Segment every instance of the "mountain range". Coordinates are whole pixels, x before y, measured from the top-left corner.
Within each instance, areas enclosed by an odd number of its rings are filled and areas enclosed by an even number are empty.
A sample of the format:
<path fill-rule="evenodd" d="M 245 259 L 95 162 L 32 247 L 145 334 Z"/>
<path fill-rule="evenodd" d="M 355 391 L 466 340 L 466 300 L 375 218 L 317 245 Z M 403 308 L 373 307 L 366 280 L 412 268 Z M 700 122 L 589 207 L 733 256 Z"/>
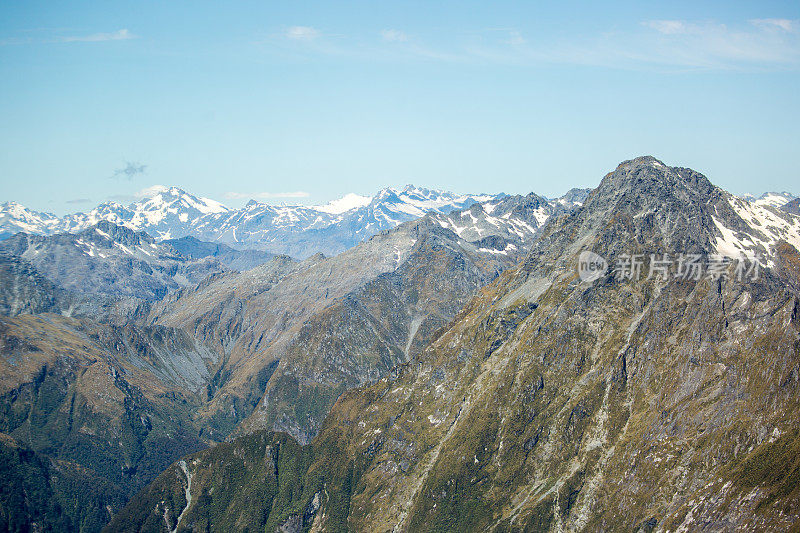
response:
<path fill-rule="evenodd" d="M 402 189 L 383 188 L 373 198 L 351 194 L 322 206 L 278 206 L 251 201 L 241 209 L 231 209 L 213 200 L 192 195 L 178 188 L 155 186 L 145 191 L 146 197 L 127 206 L 114 202 L 106 202 L 85 213 L 76 213 L 60 218 L 48 213 L 32 211 L 17 203 L 8 202 L 0 206 L 0 238 L 6 238 L 18 232 L 46 236 L 61 233 L 77 233 L 105 220 L 138 232 L 145 231 L 159 241 L 191 236 L 203 241 L 229 245 L 235 248 L 251 248 L 305 259 L 317 253 L 335 255 L 382 231 L 395 227 L 401 223 L 416 219 L 431 211 L 444 214 L 476 204 L 502 200 L 506 195 L 459 195 L 448 192 L 419 188 L 409 185 Z M 550 203 L 564 207 L 579 205 L 589 190 L 576 189 Z"/>
<path fill-rule="evenodd" d="M 474 292 L 521 258 L 549 218 L 569 210 L 533 194 L 480 203 L 445 215 L 435 212 L 385 231 L 331 258 L 318 254 L 304 260 L 212 244 L 189 237 L 158 241 L 146 233 L 103 221 L 79 232 L 42 236 L 20 233 L 0 243 L 9 264 L 3 283 L 9 318 L 0 318 L 0 361 L 8 378 L 0 397 L 8 416 L 0 417 L 0 427 L 24 491 L 47 490 L 60 509 L 57 518 L 76 529 L 99 530 L 148 478 L 188 451 L 262 428 L 287 430 L 302 443 L 312 439 L 341 391 L 375 381 L 419 351 L 441 327 L 451 320 Z M 21 471 L 31 467 L 43 474 L 38 480 L 60 479 L 68 482 L 29 486 Z M 112 462 L 123 474 L 109 472 L 109 455 L 118 447 L 126 452 Z M 261 264 L 240 273 L 229 265 L 252 260 Z M 81 471 L 90 473 L 94 491 L 74 477 Z M 24 519 L 39 525 L 34 510 L 29 510 Z M 171 438 L 180 439 L 174 447 L 164 446 Z"/>
<path fill-rule="evenodd" d="M 589 283 L 575 273 L 581 253 L 589 250 L 613 264 L 631 254 L 654 255 L 687 253 L 738 258 L 722 227 L 745 239 L 766 237 L 759 219 L 750 219 L 752 206 L 716 187 L 701 174 L 647 157 L 624 162 L 605 177 L 581 208 L 552 219 L 524 259 L 478 293 L 419 353 L 376 382 L 341 394 L 316 436 L 304 447 L 280 432 L 256 431 L 187 457 L 169 468 L 112 520 L 108 531 L 265 529 L 291 531 L 454 531 L 458 530 L 591 531 L 787 530 L 800 524 L 800 440 L 796 416 L 800 394 L 800 296 L 797 291 L 800 240 L 770 242 L 770 262 L 757 276 L 737 277 L 732 263 L 719 276 L 630 278 L 611 268 Z M 798 218 L 782 214 L 784 223 L 796 227 Z"/>
<path fill-rule="evenodd" d="M 384 190 L 373 198 L 350 196 L 321 208 L 285 208 L 253 203 L 238 211 L 164 187 L 113 221 L 92 214 L 67 229 L 62 219 L 37 233 L 34 222 L 51 220 L 14 205 L 15 218 L 2 218 L 3 228 L 31 225 L 0 242 L 0 470 L 5 488 L 0 495 L 0 524 L 9 529 L 100 531 L 410 531 L 783 530 L 800 525 L 800 439 L 795 418 L 800 406 L 800 223 L 790 194 L 737 198 L 695 171 L 643 157 L 621 163 L 593 190 L 575 189 L 560 199 L 507 195 L 461 196 L 419 189 Z M 581 267 L 588 253 L 606 266 L 584 279 Z M 692 257 L 700 270 L 685 270 Z"/>

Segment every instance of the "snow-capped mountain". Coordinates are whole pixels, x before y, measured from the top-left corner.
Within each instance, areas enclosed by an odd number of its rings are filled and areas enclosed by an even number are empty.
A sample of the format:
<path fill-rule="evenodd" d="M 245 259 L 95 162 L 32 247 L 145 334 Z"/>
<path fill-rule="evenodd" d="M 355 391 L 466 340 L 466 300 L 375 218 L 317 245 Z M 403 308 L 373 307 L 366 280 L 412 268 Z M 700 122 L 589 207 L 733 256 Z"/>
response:
<path fill-rule="evenodd" d="M 437 213 L 431 216 L 443 227 L 449 229 L 466 241 L 477 243 L 480 251 L 496 254 L 504 254 L 511 250 L 520 249 L 530 242 L 553 214 L 570 209 L 573 205 L 547 199 L 532 193 L 526 196 L 507 196 L 476 204 L 462 210 L 456 210 L 446 214 Z"/>
<path fill-rule="evenodd" d="M 800 217 L 782 209 L 786 202 L 776 203 L 774 197 L 770 198 L 766 195 L 752 201 L 724 193 L 730 207 L 735 215 L 716 212 L 712 218 L 718 233 L 716 247 L 717 253 L 734 259 L 742 255 L 757 257 L 768 266 L 772 266 L 778 243 L 784 241 L 800 250 Z"/>
<path fill-rule="evenodd" d="M 61 220 L 56 216 L 50 213 L 39 212 L 31 210 L 15 202 L 6 202 L 0 206 L 0 239 L 5 239 L 19 232 L 47 235 L 57 231 Z"/>
<path fill-rule="evenodd" d="M 166 239 L 185 236 L 192 222 L 205 215 L 228 212 L 229 208 L 216 201 L 192 195 L 176 187 L 155 186 L 146 190 L 145 198 L 126 207 L 116 202 L 108 202 L 101 204 L 87 213 L 78 213 L 64 217 L 59 231 L 74 233 L 91 226 L 102 220 L 108 221 L 138 231 L 146 231 L 158 239 Z"/>
<path fill-rule="evenodd" d="M 335 255 L 384 230 L 391 229 L 402 223 L 422 217 L 428 212 L 446 213 L 499 197 L 504 195 L 459 195 L 449 192 L 419 188 L 409 185 L 402 189 L 385 188 L 372 197 L 351 194 L 322 206 L 277 206 L 250 201 L 243 209 L 200 217 L 191 227 L 190 234 L 203 240 L 261 249 L 302 258 L 316 254 Z"/>
<path fill-rule="evenodd" d="M 77 233 L 104 220 L 137 231 L 145 231 L 158 240 L 172 239 L 190 236 L 206 241 L 226 244 L 239 248 L 252 248 L 303 258 L 319 253 L 335 255 L 382 231 L 390 229 L 431 212 L 443 215 L 468 208 L 475 204 L 496 205 L 508 196 L 501 194 L 459 194 L 409 185 L 401 189 L 385 188 L 372 197 L 350 194 L 324 205 L 312 206 L 278 206 L 252 201 L 240 209 L 231 209 L 216 201 L 192 195 L 176 187 L 153 186 L 143 199 L 127 206 L 114 202 L 106 202 L 87 212 L 71 214 L 61 218 L 51 214 L 35 212 L 15 203 L 0 205 L 0 238 L 7 238 L 20 231 L 40 235 L 51 235 L 59 233 Z M 589 190 L 574 189 L 561 198 L 550 200 L 539 198 L 543 209 L 546 204 L 568 208 L 580 205 Z M 519 227 L 526 234 L 536 230 Z"/>
<path fill-rule="evenodd" d="M 421 217 L 430 210 L 444 213 L 494 198 L 494 195 L 462 195 L 409 186 L 401 190 L 388 188 L 371 197 L 349 194 L 323 206 L 278 206 L 251 201 L 241 209 L 231 209 L 216 201 L 192 195 L 176 187 L 153 186 L 144 199 L 126 206 L 115 202 L 106 202 L 87 212 L 68 215 L 60 219 L 52 214 L 35 212 L 15 203 L 4 204 L 0 209 L 0 234 L 6 238 L 20 231 L 33 234 L 48 235 L 65 232 L 75 233 L 104 220 L 138 231 L 146 231 L 159 240 L 192 236 L 208 241 L 218 242 L 304 257 L 320 252 L 330 255 L 338 253 L 383 230 L 392 228 L 403 222 Z"/>
<path fill-rule="evenodd" d="M 743 195 L 742 198 L 758 206 L 768 206 L 776 208 L 781 208 L 789 202 L 795 199 L 795 195 L 785 191 L 783 192 L 766 192 L 759 196 L 748 194 Z"/>

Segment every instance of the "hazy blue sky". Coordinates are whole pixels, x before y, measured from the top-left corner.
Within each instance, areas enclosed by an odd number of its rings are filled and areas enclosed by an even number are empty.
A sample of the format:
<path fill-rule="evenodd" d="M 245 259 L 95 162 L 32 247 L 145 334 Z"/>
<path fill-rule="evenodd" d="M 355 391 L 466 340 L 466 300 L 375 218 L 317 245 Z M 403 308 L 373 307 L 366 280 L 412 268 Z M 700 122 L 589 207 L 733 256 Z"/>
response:
<path fill-rule="evenodd" d="M 670 164 L 693 167 L 732 192 L 784 190 L 800 193 L 800 2 L 403 2 L 103 2 L 0 2 L 0 201 L 11 200 L 60 214 L 85 209 L 109 198 L 128 199 L 152 184 L 176 185 L 237 207 L 250 195 L 271 202 L 316 203 L 350 192 L 372 193 L 381 187 L 409 183 L 458 191 L 559 194 L 572 186 L 593 186 L 621 160 L 650 153 Z"/>

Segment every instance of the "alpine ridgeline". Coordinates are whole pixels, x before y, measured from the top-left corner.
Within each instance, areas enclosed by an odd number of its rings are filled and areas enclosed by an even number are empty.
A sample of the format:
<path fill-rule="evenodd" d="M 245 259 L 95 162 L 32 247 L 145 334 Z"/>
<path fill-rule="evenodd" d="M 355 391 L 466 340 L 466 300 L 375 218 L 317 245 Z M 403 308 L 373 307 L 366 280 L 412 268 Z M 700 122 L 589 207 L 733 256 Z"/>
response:
<path fill-rule="evenodd" d="M 259 431 L 187 457 L 166 470 L 113 519 L 108 531 L 282 530 L 287 531 L 438 531 L 471 530 L 588 531 L 789 530 L 800 522 L 800 431 L 797 423 L 800 395 L 800 303 L 798 299 L 800 219 L 782 210 L 741 200 L 715 187 L 701 174 L 646 157 L 624 162 L 591 193 L 581 209 L 552 218 L 526 258 L 477 294 L 447 327 L 432 336 L 427 347 L 411 352 L 412 359 L 375 383 L 343 393 L 308 446 L 301 446 L 285 434 Z M 588 283 L 579 276 L 579 259 L 584 251 L 594 252 L 611 267 L 597 270 Z M 741 271 L 739 252 L 760 254 L 763 266 L 756 270 L 751 259 Z M 702 275 L 686 274 L 687 261 L 704 265 Z M 668 256 L 678 264 L 661 271 Z"/>

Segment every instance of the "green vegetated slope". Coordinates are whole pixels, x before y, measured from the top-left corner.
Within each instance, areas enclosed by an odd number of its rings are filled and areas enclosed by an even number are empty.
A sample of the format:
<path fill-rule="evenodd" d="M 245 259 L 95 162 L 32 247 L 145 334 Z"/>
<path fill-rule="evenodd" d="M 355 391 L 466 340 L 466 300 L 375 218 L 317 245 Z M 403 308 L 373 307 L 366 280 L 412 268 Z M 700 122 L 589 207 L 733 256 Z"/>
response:
<path fill-rule="evenodd" d="M 779 243 L 771 255 L 772 267 L 753 279 L 736 279 L 732 266 L 724 278 L 626 280 L 610 273 L 590 284 L 579 281 L 575 267 L 579 252 L 589 248 L 613 263 L 625 253 L 715 253 L 716 220 L 728 227 L 746 226 L 723 193 L 694 171 L 667 167 L 650 157 L 625 162 L 607 176 L 582 209 L 551 224 L 526 260 L 485 289 L 414 359 L 372 385 L 346 392 L 337 402 L 315 438 L 303 448 L 280 434 L 256 433 L 185 458 L 185 470 L 174 464 L 115 517 L 108 531 L 272 530 L 363 531 L 519 531 L 784 530 L 797 527 L 800 519 L 797 418 L 800 381 L 800 305 L 797 292 L 799 256 L 796 248 Z"/>
<path fill-rule="evenodd" d="M 207 445 L 191 421 L 191 411 L 197 408 L 198 397 L 171 365 L 202 365 L 201 357 L 211 355 L 197 348 L 184 333 L 165 329 L 110 328 L 84 319 L 74 319 L 48 314 L 0 318 L 0 431 L 3 435 L 4 492 L 10 500 L 22 498 L 31 509 L 27 526 L 20 526 L 27 511 L 9 502 L 2 516 L 10 530 L 42 527 L 56 518 L 65 522 L 55 530 L 97 531 L 140 489 L 177 458 Z M 38 500 L 24 495 L 39 494 Z"/>

